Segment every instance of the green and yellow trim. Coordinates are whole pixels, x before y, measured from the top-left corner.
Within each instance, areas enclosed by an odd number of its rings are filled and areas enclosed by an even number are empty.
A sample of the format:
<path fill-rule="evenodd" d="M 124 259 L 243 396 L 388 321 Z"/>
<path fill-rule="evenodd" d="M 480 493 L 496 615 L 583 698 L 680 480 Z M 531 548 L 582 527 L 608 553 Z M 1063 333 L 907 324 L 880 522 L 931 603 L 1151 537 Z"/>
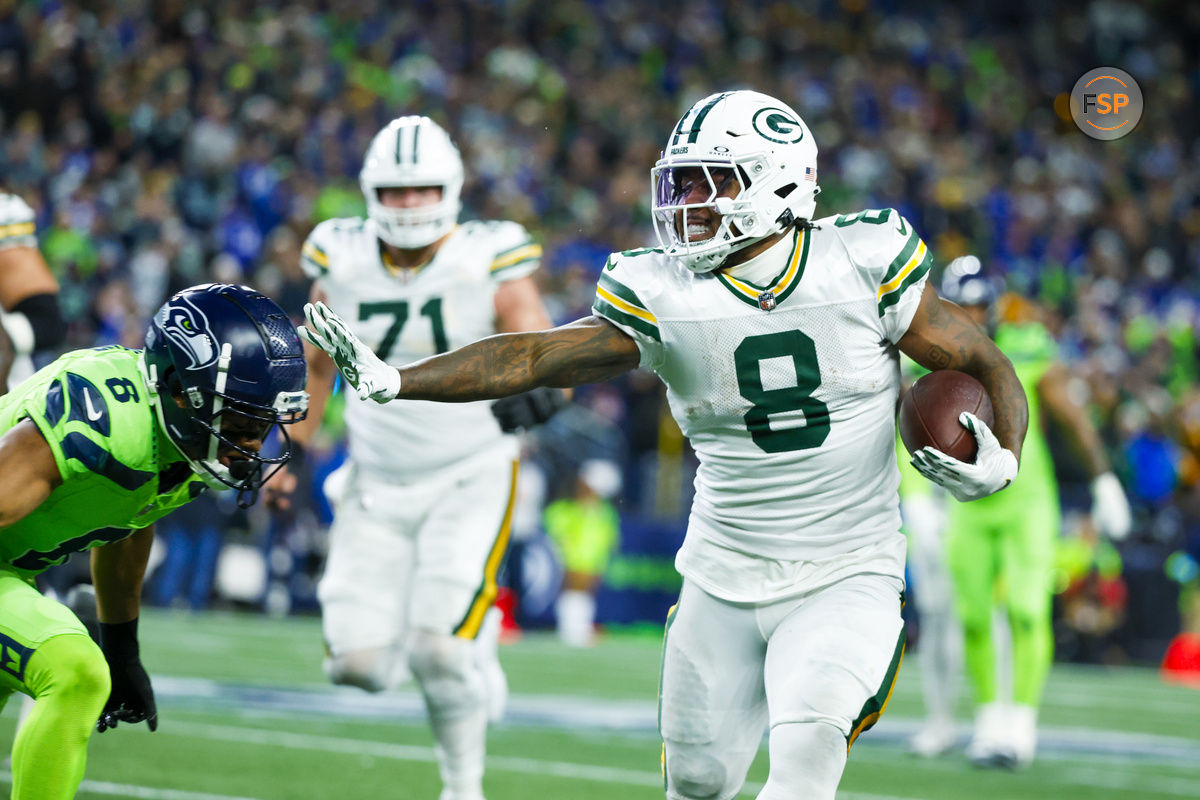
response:
<path fill-rule="evenodd" d="M 890 665 L 878 692 L 865 703 L 857 719 L 852 723 L 851 732 L 847 739 L 847 749 L 848 751 L 860 734 L 871 728 L 878 720 L 886 708 L 892 694 L 903 658 L 906 641 L 905 630 L 902 626 Z M 901 601 L 903 607 L 903 596 Z"/>
<path fill-rule="evenodd" d="M 306 259 L 320 269 L 322 273 L 328 272 L 330 263 L 329 257 L 323 250 L 310 240 L 305 242 L 301 253 L 302 257 Z"/>
<path fill-rule="evenodd" d="M 656 317 L 646 309 L 644 305 L 633 291 L 603 272 L 598 283 L 593 309 L 599 315 L 632 328 L 660 342 L 661 338 Z"/>
<path fill-rule="evenodd" d="M 515 247 L 497 254 L 489 269 L 491 275 L 496 275 L 541 258 L 543 253 L 542 245 L 532 242 L 526 242 Z"/>
<path fill-rule="evenodd" d="M 0 226 L 0 239 L 31 235 L 35 233 L 36 227 L 33 221 L 14 223 Z"/>
<path fill-rule="evenodd" d="M 758 298 L 764 291 L 774 294 L 776 305 L 783 302 L 795 289 L 801 281 L 806 265 L 811 237 L 808 232 L 797 229 L 794 234 L 793 248 L 786 267 L 768 286 L 760 286 L 748 281 L 743 281 L 726 274 L 725 270 L 717 270 L 716 275 L 718 280 L 740 300 L 756 308 L 760 307 Z"/>
<path fill-rule="evenodd" d="M 676 617 L 679 605 L 677 601 L 668 610 L 664 627 L 662 651 L 660 662 L 657 718 L 660 737 L 662 729 L 662 684 L 665 665 L 667 639 L 671 627 Z M 660 755 L 660 763 L 664 792 L 667 787 L 666 762 L 666 743 L 664 739 Z"/>
<path fill-rule="evenodd" d="M 923 278 L 929 271 L 932 265 L 932 254 L 922 240 L 914 234 L 899 256 L 891 264 L 877 292 L 877 308 L 880 318 L 887 309 L 898 302 L 907 288 Z"/>
<path fill-rule="evenodd" d="M 485 562 L 483 581 L 475 594 L 466 614 L 454 631 L 455 636 L 466 639 L 473 640 L 477 637 L 487 612 L 495 602 L 498 592 L 497 576 L 510 538 L 512 518 L 515 506 L 519 462 L 514 460 L 511 465 L 511 477 L 508 501 L 497 536 Z"/>
<path fill-rule="evenodd" d="M 927 275 L 934 264 L 934 256 L 924 242 L 920 240 L 916 250 L 891 280 L 883 283 L 878 291 L 878 312 L 881 318 L 888 308 L 896 305 L 909 287 Z"/>

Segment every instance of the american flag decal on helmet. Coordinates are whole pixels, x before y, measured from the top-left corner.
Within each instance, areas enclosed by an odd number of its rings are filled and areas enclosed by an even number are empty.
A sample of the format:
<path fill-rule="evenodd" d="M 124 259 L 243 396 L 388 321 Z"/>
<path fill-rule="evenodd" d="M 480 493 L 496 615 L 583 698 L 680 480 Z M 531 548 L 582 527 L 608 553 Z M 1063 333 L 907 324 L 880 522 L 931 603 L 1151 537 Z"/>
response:
<path fill-rule="evenodd" d="M 815 182 L 817 179 L 817 172 L 815 168 L 811 167 L 805 167 L 804 180 Z"/>

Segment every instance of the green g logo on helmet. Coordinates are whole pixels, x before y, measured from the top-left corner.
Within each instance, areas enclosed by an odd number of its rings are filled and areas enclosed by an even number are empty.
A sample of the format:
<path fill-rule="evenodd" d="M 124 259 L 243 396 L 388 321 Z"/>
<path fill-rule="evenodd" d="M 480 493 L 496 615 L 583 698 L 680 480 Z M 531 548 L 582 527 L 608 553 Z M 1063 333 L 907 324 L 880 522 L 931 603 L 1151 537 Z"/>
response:
<path fill-rule="evenodd" d="M 757 133 L 769 141 L 781 144 L 793 144 L 803 139 L 804 135 L 804 127 L 800 120 L 790 112 L 777 107 L 768 107 L 757 110 L 752 119 L 752 126 Z"/>

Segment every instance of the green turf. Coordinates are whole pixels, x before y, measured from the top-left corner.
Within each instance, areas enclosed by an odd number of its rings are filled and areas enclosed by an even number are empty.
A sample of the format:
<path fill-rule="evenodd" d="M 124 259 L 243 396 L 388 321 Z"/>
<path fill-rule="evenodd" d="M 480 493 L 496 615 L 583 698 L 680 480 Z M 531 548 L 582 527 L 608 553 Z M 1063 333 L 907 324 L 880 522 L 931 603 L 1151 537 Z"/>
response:
<path fill-rule="evenodd" d="M 311 618 L 270 619 L 252 615 L 147 613 L 141 624 L 145 663 L 162 682 L 159 732 L 125 726 L 93 738 L 82 798 L 131 797 L 164 800 L 375 798 L 436 799 L 439 786 L 427 729 L 412 712 L 385 717 L 353 715 L 337 703 L 362 700 L 357 693 L 327 688 L 319 666 L 322 652 L 319 622 Z M 915 659 L 908 659 L 884 721 L 854 746 L 839 796 L 846 800 L 1059 798 L 1063 800 L 1200 797 L 1200 691 L 1163 684 L 1153 670 L 1056 667 L 1051 676 L 1042 720 L 1044 745 L 1032 769 L 1015 774 L 973 770 L 958 754 L 930 761 L 909 757 L 902 744 L 921 710 Z M 658 766 L 659 745 L 652 728 L 660 643 L 655 635 L 610 637 L 590 650 L 565 650 L 549 635 L 532 635 L 501 649 L 516 703 L 551 694 L 558 717 L 498 726 L 489 735 L 488 800 L 539 798 L 648 800 L 663 797 Z M 571 717 L 574 702 L 584 709 L 632 708 L 636 722 L 621 730 L 605 730 Z M 766 759 L 760 752 L 742 797 L 752 797 L 766 776 Z M 12 702 L 0 718 L 0 744 L 10 744 L 18 703 Z M 256 704 L 254 697 L 278 695 L 271 688 L 295 690 L 273 708 Z M 212 682 L 182 682 L 168 678 L 202 678 Z M 964 699 L 962 720 L 970 716 Z"/>

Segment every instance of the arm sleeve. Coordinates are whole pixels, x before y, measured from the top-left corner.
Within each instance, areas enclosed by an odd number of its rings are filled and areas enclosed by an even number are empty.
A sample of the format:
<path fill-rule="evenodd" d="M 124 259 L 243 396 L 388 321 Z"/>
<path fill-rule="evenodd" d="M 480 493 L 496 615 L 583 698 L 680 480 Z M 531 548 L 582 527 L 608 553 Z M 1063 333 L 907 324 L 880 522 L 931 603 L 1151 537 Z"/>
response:
<path fill-rule="evenodd" d="M 534 241 L 524 227 L 515 222 L 504 221 L 490 224 L 495 224 L 495 254 L 489 268 L 490 279 L 498 283 L 514 280 L 531 274 L 537 270 L 540 264 L 543 250 L 541 245 Z"/>
<path fill-rule="evenodd" d="M 25 317 L 32 332 L 32 351 L 56 349 L 61 346 L 65 338 L 65 328 L 60 311 L 57 294 L 43 293 L 27 297 L 17 303 L 10 315 L 21 314 Z"/>
<path fill-rule="evenodd" d="M 833 224 L 839 230 L 852 260 L 875 290 L 877 311 L 884 337 L 894 343 L 905 335 L 919 304 L 932 263 L 932 253 L 908 221 L 896 209 L 884 209 L 840 217 Z"/>
<path fill-rule="evenodd" d="M 635 340 L 640 352 L 639 366 L 655 370 L 661 365 L 665 354 L 658 320 L 652 310 L 642 300 L 637 289 L 638 275 L 628 268 L 619 254 L 612 254 L 600 276 L 592 309 L 596 315 L 610 322 Z"/>

